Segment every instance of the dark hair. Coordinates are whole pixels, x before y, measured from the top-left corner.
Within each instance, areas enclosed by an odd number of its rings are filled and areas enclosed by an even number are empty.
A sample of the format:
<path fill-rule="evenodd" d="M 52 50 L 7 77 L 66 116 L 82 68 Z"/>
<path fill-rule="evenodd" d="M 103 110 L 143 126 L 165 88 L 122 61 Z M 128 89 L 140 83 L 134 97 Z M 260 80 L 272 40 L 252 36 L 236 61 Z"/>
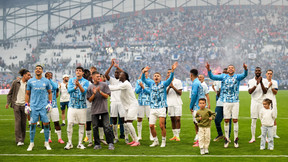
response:
<path fill-rule="evenodd" d="M 90 75 L 90 71 L 88 69 L 84 69 L 83 73 L 84 71 L 83 78 L 88 79 L 89 79 Z"/>
<path fill-rule="evenodd" d="M 228 70 L 228 68 L 224 68 L 223 70 Z"/>
<path fill-rule="evenodd" d="M 270 105 L 271 103 L 271 109 L 273 109 L 273 104 L 272 100 L 271 100 L 267 98 L 262 101 L 265 102 L 269 104 Z"/>
<path fill-rule="evenodd" d="M 20 75 L 22 76 L 28 73 L 30 71 L 26 69 L 21 69 L 19 72 Z"/>
<path fill-rule="evenodd" d="M 273 70 L 269 69 L 265 72 L 268 73 L 266 72 L 271 71 L 273 74 Z"/>
<path fill-rule="evenodd" d="M 160 72 L 155 72 L 154 75 L 157 74 L 159 74 L 161 76 Z"/>
<path fill-rule="evenodd" d="M 256 69 L 260 69 L 261 71 L 261 68 L 259 67 L 254 68 Z"/>
<path fill-rule="evenodd" d="M 204 98 L 200 98 L 199 101 L 205 101 L 206 104 L 206 99 Z"/>
<path fill-rule="evenodd" d="M 128 80 L 130 83 L 128 72 L 127 74 L 124 70 L 123 72 L 124 73 L 126 80 Z"/>
<path fill-rule="evenodd" d="M 97 71 L 94 71 L 92 74 L 93 75 L 98 74 L 102 75 Z"/>
<path fill-rule="evenodd" d="M 95 66 L 91 66 L 90 69 L 93 69 L 97 71 L 97 68 Z"/>
<path fill-rule="evenodd" d="M 173 69 L 169 68 L 168 71 Z"/>
<path fill-rule="evenodd" d="M 235 66 L 231 64 L 230 64 L 226 67 L 233 66 L 235 69 Z"/>
<path fill-rule="evenodd" d="M 198 70 L 196 69 L 191 69 L 190 72 L 192 74 L 195 76 L 198 76 Z"/>
<path fill-rule="evenodd" d="M 43 70 L 43 66 L 42 66 L 38 64 L 39 65 L 36 65 L 35 69 L 37 67 L 41 67 L 42 71 Z"/>
<path fill-rule="evenodd" d="M 145 67 L 144 67 L 140 70 L 142 71 Z"/>
<path fill-rule="evenodd" d="M 52 74 L 54 73 L 51 72 L 46 72 L 45 75 L 46 78 L 49 73 Z"/>
<path fill-rule="evenodd" d="M 80 66 L 76 68 L 77 69 L 75 70 L 80 69 L 84 72 L 84 68 Z"/>

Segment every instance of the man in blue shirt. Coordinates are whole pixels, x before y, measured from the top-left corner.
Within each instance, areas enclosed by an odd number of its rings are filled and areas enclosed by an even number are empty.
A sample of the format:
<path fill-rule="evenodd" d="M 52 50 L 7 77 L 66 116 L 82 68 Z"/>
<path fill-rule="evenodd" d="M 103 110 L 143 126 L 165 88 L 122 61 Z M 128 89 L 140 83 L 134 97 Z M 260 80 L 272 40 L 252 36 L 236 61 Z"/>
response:
<path fill-rule="evenodd" d="M 137 115 L 138 119 L 137 123 L 138 139 L 141 140 L 142 138 L 142 121 L 146 113 L 146 116 L 148 119 L 149 122 L 150 106 L 150 94 L 149 87 L 148 85 L 144 83 L 144 85 L 141 80 L 142 79 L 138 79 L 136 82 L 136 84 L 135 91 L 137 95 L 138 93 L 138 102 L 139 106 L 138 107 L 138 111 Z M 149 71 L 145 72 L 145 78 L 149 81 L 153 81 L 148 77 Z M 153 140 L 153 136 L 152 135 L 150 130 L 150 140 Z M 140 69 L 143 70 L 144 68 Z"/>
<path fill-rule="evenodd" d="M 50 83 L 46 78 L 42 77 L 43 69 L 42 65 L 37 65 L 35 69 L 35 77 L 34 77 L 28 81 L 27 86 L 25 97 L 25 109 L 26 113 L 31 111 L 30 119 L 31 123 L 30 130 L 30 144 L 27 150 L 28 151 L 32 151 L 32 150 L 34 146 L 34 142 L 36 127 L 37 122 L 39 118 L 43 122 L 44 128 L 45 143 L 44 146 L 45 146 L 47 150 L 51 150 L 51 148 L 48 142 L 49 136 L 49 120 L 47 115 L 47 111 L 49 111 L 52 107 L 52 95 L 51 90 Z M 48 91 L 48 96 L 47 94 Z"/>
<path fill-rule="evenodd" d="M 227 148 L 229 144 L 230 140 L 229 139 L 229 122 L 232 116 L 233 121 L 234 125 L 234 147 L 237 148 L 239 147 L 238 140 L 238 127 L 239 105 L 239 89 L 240 81 L 244 79 L 247 76 L 248 72 L 247 66 L 244 62 L 244 65 L 243 63 L 244 73 L 240 74 L 234 74 L 235 72 L 235 68 L 233 65 L 229 65 L 228 68 L 228 74 L 214 75 L 212 74 L 209 63 L 207 63 L 206 66 L 210 79 L 214 80 L 218 80 L 222 82 L 221 86 L 220 99 L 224 104 L 223 103 L 224 118 L 225 122 L 224 126 L 225 134 L 225 140 L 224 147 Z"/>
<path fill-rule="evenodd" d="M 150 107 L 149 124 L 154 141 L 152 145 L 150 145 L 150 147 L 154 147 L 160 144 L 159 143 L 156 133 L 155 126 L 157 118 L 159 118 L 159 122 L 162 133 L 162 142 L 160 147 L 165 147 L 166 145 L 166 132 L 165 125 L 166 111 L 166 107 L 168 107 L 167 102 L 167 94 L 166 90 L 172 81 L 174 76 L 174 71 L 177 67 L 179 62 L 175 62 L 172 66 L 170 77 L 165 81 L 161 81 L 161 77 L 160 73 L 156 72 L 153 77 L 153 81 L 148 81 L 145 76 L 145 72 L 147 72 L 150 68 L 151 67 L 146 67 L 142 70 L 142 74 L 141 78 L 142 82 L 148 85 L 150 89 Z"/>
<path fill-rule="evenodd" d="M 190 110 L 193 116 L 193 119 L 195 127 L 196 135 L 194 140 L 196 141 L 193 146 L 193 147 L 197 147 L 199 146 L 198 137 L 198 131 L 199 129 L 197 123 L 196 117 L 196 113 L 200 108 L 198 103 L 200 98 L 205 98 L 205 93 L 203 92 L 203 88 L 200 81 L 199 82 L 198 75 L 198 70 L 196 69 L 191 69 L 190 72 L 190 78 L 193 83 L 192 82 L 192 86 L 190 96 Z"/>
<path fill-rule="evenodd" d="M 85 149 L 84 144 L 83 146 L 82 141 L 84 133 L 84 128 L 86 121 L 86 113 L 87 109 L 86 100 L 86 94 L 89 84 L 88 80 L 84 79 L 83 77 L 84 71 L 83 67 L 77 67 L 76 70 L 76 77 L 69 79 L 68 86 L 68 93 L 70 94 L 70 98 L 68 112 L 67 118 L 68 120 L 67 132 L 68 140 L 67 145 L 63 148 L 67 150 L 73 148 L 72 142 L 73 126 L 74 122 L 78 123 L 79 125 L 79 136 L 77 148 L 81 149 Z"/>
<path fill-rule="evenodd" d="M 51 112 L 48 113 L 49 122 L 51 119 L 54 123 L 54 127 L 55 127 L 58 138 L 58 143 L 64 144 L 64 142 L 61 137 L 61 128 L 59 122 L 59 113 L 57 103 L 58 92 L 56 91 L 60 90 L 58 88 L 58 84 L 52 81 L 53 76 L 52 72 L 46 72 L 45 74 L 45 78 L 49 80 L 52 92 L 52 107 Z M 51 128 L 50 126 L 49 137 L 49 143 L 52 143 L 51 136 Z"/>

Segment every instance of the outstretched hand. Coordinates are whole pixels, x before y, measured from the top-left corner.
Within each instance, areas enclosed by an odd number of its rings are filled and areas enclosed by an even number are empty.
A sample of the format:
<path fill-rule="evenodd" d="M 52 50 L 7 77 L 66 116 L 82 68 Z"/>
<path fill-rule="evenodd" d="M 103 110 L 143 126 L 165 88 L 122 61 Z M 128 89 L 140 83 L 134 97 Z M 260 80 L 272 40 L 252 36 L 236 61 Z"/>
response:
<path fill-rule="evenodd" d="M 113 58 L 111 61 L 111 65 L 112 67 L 115 63 L 115 60 L 117 59 Z"/>
<path fill-rule="evenodd" d="M 243 63 L 243 67 L 246 71 L 248 69 L 247 64 Z"/>
<path fill-rule="evenodd" d="M 142 73 L 144 73 L 150 70 L 150 68 L 151 67 L 147 66 L 142 70 Z"/>
<path fill-rule="evenodd" d="M 210 68 L 210 64 L 207 62 L 205 66 L 208 71 L 212 70 Z"/>
<path fill-rule="evenodd" d="M 177 67 L 178 66 L 178 62 L 175 62 L 172 66 L 172 72 L 174 72 L 174 71 Z"/>

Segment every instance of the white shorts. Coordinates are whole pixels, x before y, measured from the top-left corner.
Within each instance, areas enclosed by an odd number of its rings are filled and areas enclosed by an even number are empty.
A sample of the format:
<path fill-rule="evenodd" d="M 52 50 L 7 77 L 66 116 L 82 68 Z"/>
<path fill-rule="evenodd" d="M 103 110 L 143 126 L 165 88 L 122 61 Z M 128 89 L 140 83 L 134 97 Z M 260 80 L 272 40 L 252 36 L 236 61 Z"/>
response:
<path fill-rule="evenodd" d="M 151 108 L 150 111 L 149 120 L 149 124 L 156 124 L 157 118 L 162 117 L 166 118 L 166 108 L 154 109 Z"/>
<path fill-rule="evenodd" d="M 168 106 L 168 115 L 171 117 L 182 116 L 182 105 L 178 105 L 180 106 Z"/>
<path fill-rule="evenodd" d="M 259 117 L 260 112 L 263 107 L 262 103 L 260 103 L 254 100 L 251 100 L 250 111 L 252 120 L 253 119 L 258 119 Z"/>
<path fill-rule="evenodd" d="M 196 119 L 196 115 L 198 110 L 194 110 L 192 115 L 193 117 L 193 122 L 197 124 L 198 123 Z"/>
<path fill-rule="evenodd" d="M 137 116 L 138 106 L 136 105 L 132 105 L 128 108 L 129 109 L 125 111 L 126 113 L 124 120 L 126 121 L 129 120 L 137 120 Z"/>
<path fill-rule="evenodd" d="M 150 112 L 150 106 L 140 106 L 139 104 L 138 108 L 138 112 L 137 117 L 140 118 L 144 118 L 145 116 L 146 113 L 146 117 L 149 118 Z"/>
<path fill-rule="evenodd" d="M 91 122 L 92 120 L 91 107 L 87 107 L 86 114 L 86 122 Z"/>
<path fill-rule="evenodd" d="M 79 124 L 84 124 L 86 123 L 86 119 L 87 113 L 86 114 L 87 109 L 86 108 L 82 109 L 70 108 L 68 108 L 67 119 L 68 119 L 68 123 L 73 123 L 77 124 L 81 123 Z"/>
<path fill-rule="evenodd" d="M 58 108 L 52 108 L 50 112 L 47 114 L 49 121 L 53 120 L 51 121 L 53 122 L 59 121 L 59 113 Z"/>
<path fill-rule="evenodd" d="M 237 103 L 224 103 L 223 105 L 223 109 L 224 119 L 231 119 L 232 116 L 232 119 L 238 119 L 239 113 L 239 102 L 235 102 Z"/>
<path fill-rule="evenodd" d="M 110 111 L 110 117 L 118 117 L 118 113 L 120 117 L 121 118 L 125 117 L 126 113 L 125 114 L 125 110 L 121 103 L 122 102 L 111 102 L 110 107 L 111 108 Z"/>

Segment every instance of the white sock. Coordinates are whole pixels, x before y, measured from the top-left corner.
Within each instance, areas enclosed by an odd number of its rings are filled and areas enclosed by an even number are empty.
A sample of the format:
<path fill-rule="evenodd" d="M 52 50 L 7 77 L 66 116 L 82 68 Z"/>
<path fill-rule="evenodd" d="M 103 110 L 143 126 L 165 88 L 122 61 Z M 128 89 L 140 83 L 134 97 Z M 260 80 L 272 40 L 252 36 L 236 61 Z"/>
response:
<path fill-rule="evenodd" d="M 251 124 L 251 132 L 252 138 L 251 139 L 255 140 L 255 136 L 256 126 L 257 119 L 252 119 Z"/>
<path fill-rule="evenodd" d="M 117 124 L 112 126 L 114 127 L 113 128 L 114 138 L 118 140 L 118 128 Z"/>
<path fill-rule="evenodd" d="M 128 128 L 127 123 L 122 124 L 124 125 L 124 129 L 125 139 L 126 139 L 130 138 L 128 137 L 129 133 L 129 129 Z"/>
<path fill-rule="evenodd" d="M 62 120 L 62 123 L 65 124 L 65 120 Z"/>
<path fill-rule="evenodd" d="M 89 130 L 87 131 L 86 129 L 86 135 L 88 138 L 89 143 L 92 142 L 92 137 L 91 130 Z"/>
<path fill-rule="evenodd" d="M 127 123 L 128 128 L 131 134 L 131 138 L 132 137 L 134 142 L 139 142 L 138 139 L 138 137 L 137 137 L 135 129 L 132 123 Z"/>
<path fill-rule="evenodd" d="M 179 139 L 180 135 L 180 129 L 176 129 L 176 137 L 178 137 Z"/>
<path fill-rule="evenodd" d="M 276 136 L 277 132 L 277 125 L 274 125 L 273 128 L 273 137 Z"/>
<path fill-rule="evenodd" d="M 224 122 L 224 131 L 225 131 L 225 136 L 227 140 L 229 140 L 229 122 L 228 123 Z M 234 125 L 235 126 L 235 125 Z M 234 127 L 235 128 L 235 127 Z"/>
<path fill-rule="evenodd" d="M 138 137 L 142 137 L 142 122 L 137 122 L 137 127 Z"/>
<path fill-rule="evenodd" d="M 71 122 L 72 123 L 68 123 L 67 130 L 68 141 L 71 145 L 72 144 L 72 140 L 73 128 L 73 123 Z"/>
<path fill-rule="evenodd" d="M 83 139 L 84 133 L 85 128 L 84 125 L 79 125 L 79 130 L 78 134 L 79 134 L 78 144 L 81 144 Z"/>
<path fill-rule="evenodd" d="M 51 131 L 49 131 L 49 138 L 51 141 Z"/>
<path fill-rule="evenodd" d="M 234 141 L 238 136 L 238 132 L 239 128 L 238 123 L 237 121 L 235 124 L 234 122 Z"/>
<path fill-rule="evenodd" d="M 162 135 L 162 141 L 166 141 L 166 137 L 163 137 Z"/>
<path fill-rule="evenodd" d="M 29 121 L 29 125 L 31 125 L 31 121 Z"/>
<path fill-rule="evenodd" d="M 172 129 L 173 135 L 173 137 L 175 137 L 177 133 L 176 134 L 176 129 Z"/>
<path fill-rule="evenodd" d="M 40 122 L 38 120 L 37 125 L 40 125 Z"/>
<path fill-rule="evenodd" d="M 104 139 L 104 131 L 103 127 L 99 127 L 99 137 L 100 139 Z"/>
<path fill-rule="evenodd" d="M 159 141 L 158 140 L 158 137 L 156 136 L 157 137 L 153 137 L 155 142 Z"/>
<path fill-rule="evenodd" d="M 58 136 L 58 140 L 61 139 L 62 139 L 61 134 L 61 130 L 56 130 L 57 136 Z"/>

